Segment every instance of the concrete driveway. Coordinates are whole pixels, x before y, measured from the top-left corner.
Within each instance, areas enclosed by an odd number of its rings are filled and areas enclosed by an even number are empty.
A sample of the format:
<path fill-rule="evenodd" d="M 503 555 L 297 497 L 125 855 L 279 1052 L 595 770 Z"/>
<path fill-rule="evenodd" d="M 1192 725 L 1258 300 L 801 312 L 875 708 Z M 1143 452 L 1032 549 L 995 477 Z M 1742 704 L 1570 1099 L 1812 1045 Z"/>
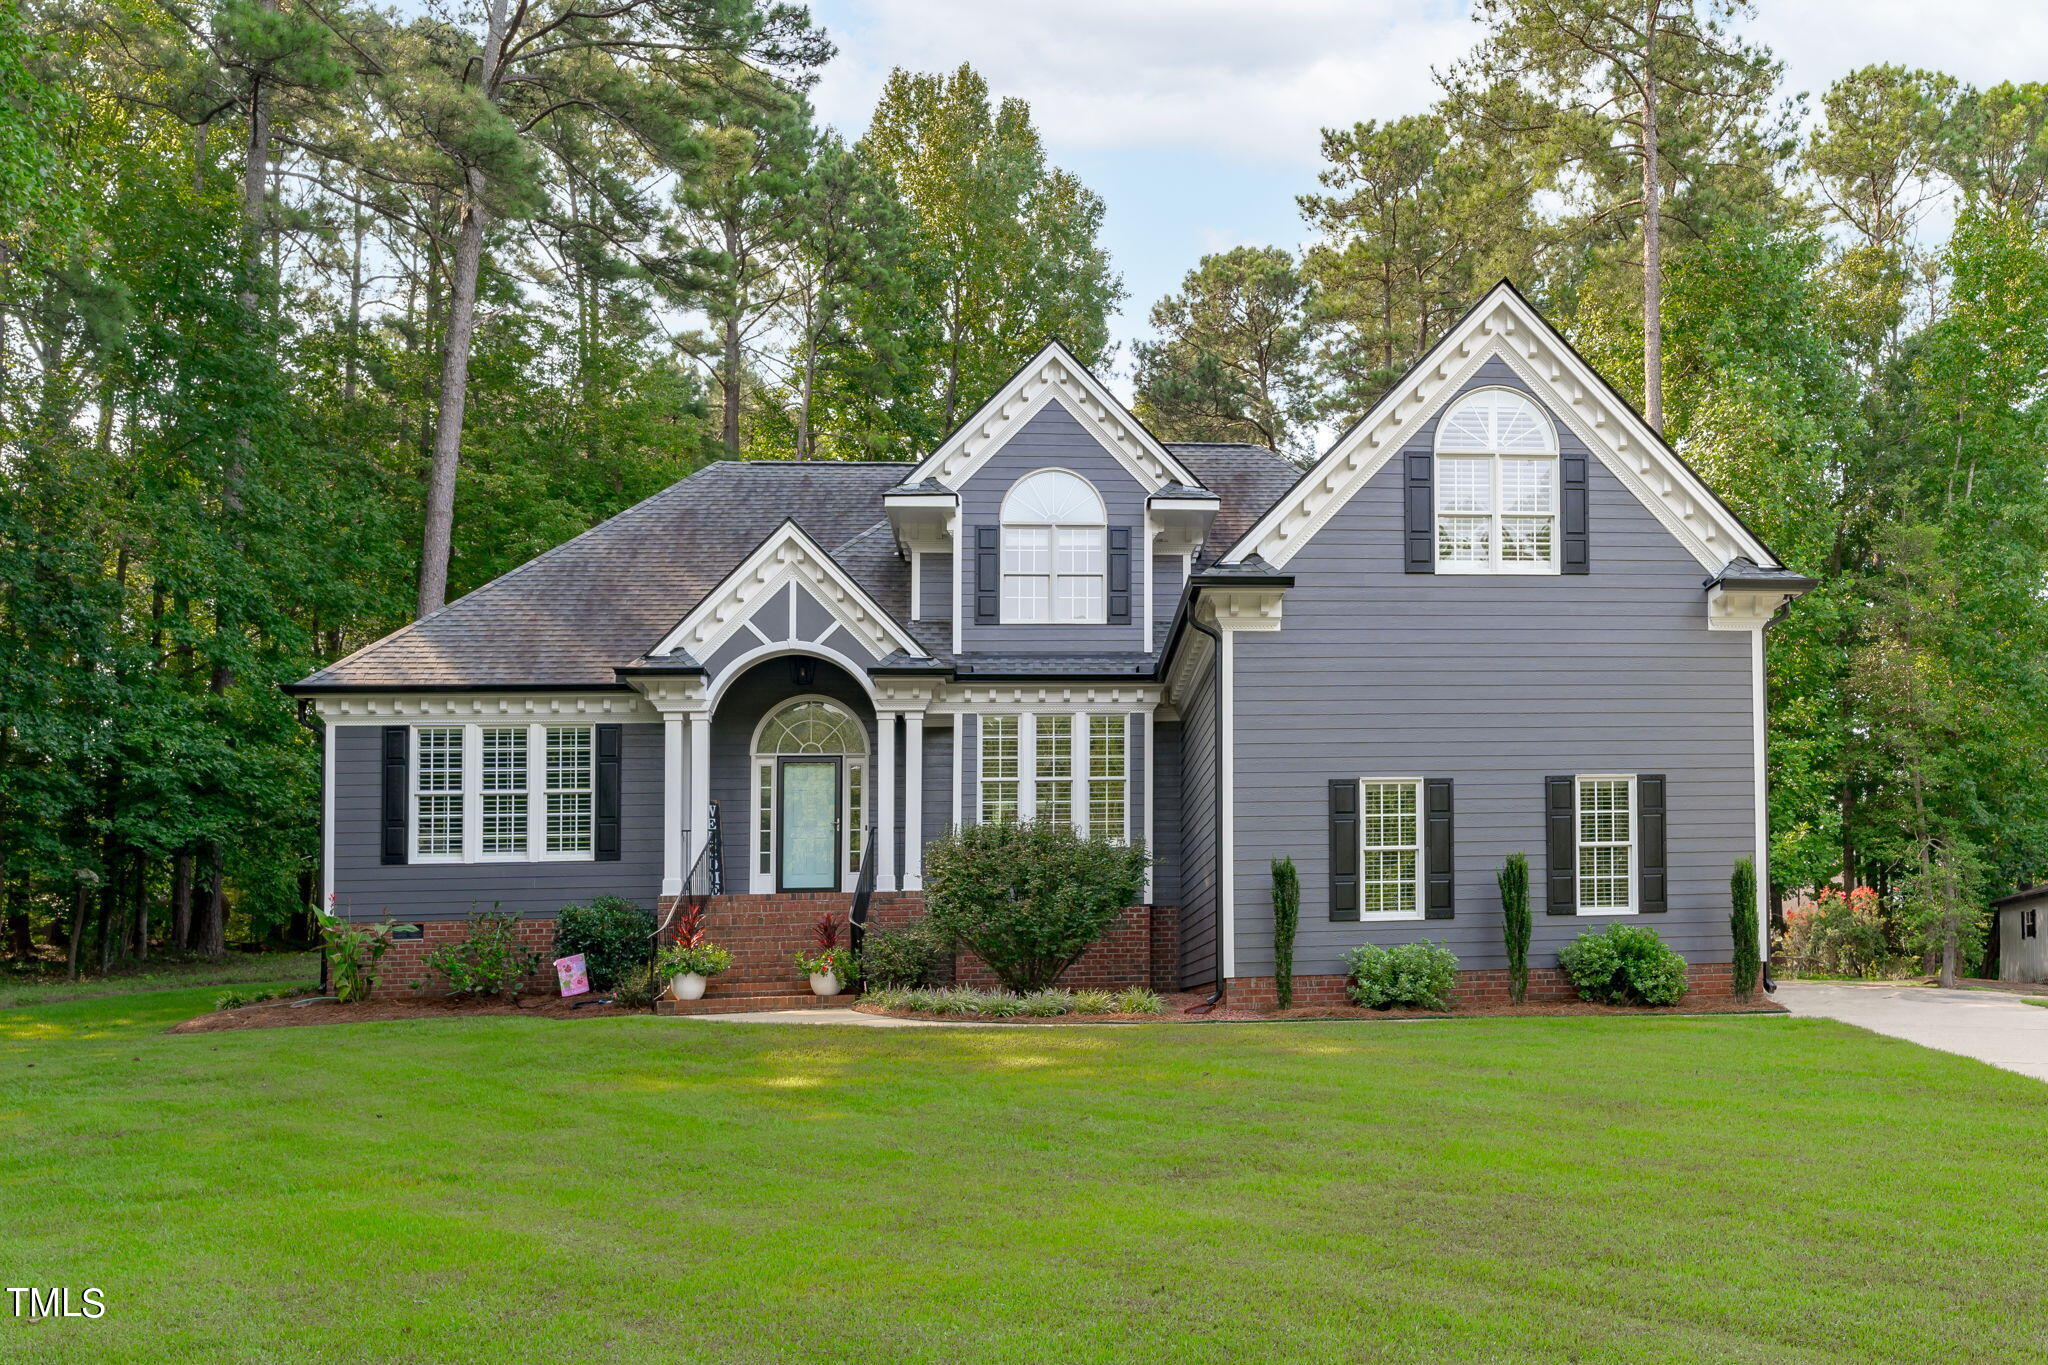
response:
<path fill-rule="evenodd" d="M 1918 985 L 1786 981 L 1780 984 L 1774 998 L 1795 1015 L 1825 1017 L 1929 1047 L 1969 1057 L 2048 1082 L 2048 1008 L 2024 1003 L 2018 995 L 1974 989 L 1942 990 Z"/>

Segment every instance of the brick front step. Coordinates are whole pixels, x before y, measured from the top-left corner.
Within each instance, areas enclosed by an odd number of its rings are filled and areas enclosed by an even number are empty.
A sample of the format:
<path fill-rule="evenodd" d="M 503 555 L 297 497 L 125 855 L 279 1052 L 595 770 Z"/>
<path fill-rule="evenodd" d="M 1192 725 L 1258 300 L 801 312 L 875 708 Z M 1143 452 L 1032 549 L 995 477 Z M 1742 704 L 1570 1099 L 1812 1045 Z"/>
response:
<path fill-rule="evenodd" d="M 694 1001 L 681 1001 L 665 998 L 658 1002 L 657 1013 L 664 1015 L 692 1015 L 800 1009 L 846 1008 L 859 1000 L 859 995 L 843 993 L 836 997 L 820 998 L 808 992 L 800 994 L 781 994 L 708 996 Z"/>

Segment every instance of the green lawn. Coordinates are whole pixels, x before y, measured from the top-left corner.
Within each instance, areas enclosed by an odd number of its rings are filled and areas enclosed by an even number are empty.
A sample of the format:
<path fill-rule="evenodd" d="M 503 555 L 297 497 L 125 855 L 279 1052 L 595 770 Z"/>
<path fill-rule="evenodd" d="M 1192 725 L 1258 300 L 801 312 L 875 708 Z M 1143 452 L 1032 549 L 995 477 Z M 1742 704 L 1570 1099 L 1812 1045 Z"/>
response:
<path fill-rule="evenodd" d="M 0 977 L 0 1007 L 15 1007 L 193 986 L 265 983 L 317 984 L 319 974 L 319 955 L 315 952 L 232 953 L 220 959 L 159 960 L 145 964 L 129 963 L 108 977 L 87 976 L 74 982 L 59 975 L 30 976 L 9 974 Z"/>
<path fill-rule="evenodd" d="M 6 1283 L 103 1288 L 104 1320 L 30 1323 L 0 1314 L 0 1360 L 583 1361 L 587 1360 L 1126 1361 L 2008 1361 L 2040 1358 L 2048 1327 L 2040 1276 L 2048 1229 L 2038 1194 L 2048 1087 L 1971 1062 L 1820 1021 L 1750 1018 L 884 1031 L 629 1019 L 565 1023 L 507 1017 L 164 1037 L 163 1026 L 206 1007 L 209 990 L 0 1011 L 0 1269 Z"/>

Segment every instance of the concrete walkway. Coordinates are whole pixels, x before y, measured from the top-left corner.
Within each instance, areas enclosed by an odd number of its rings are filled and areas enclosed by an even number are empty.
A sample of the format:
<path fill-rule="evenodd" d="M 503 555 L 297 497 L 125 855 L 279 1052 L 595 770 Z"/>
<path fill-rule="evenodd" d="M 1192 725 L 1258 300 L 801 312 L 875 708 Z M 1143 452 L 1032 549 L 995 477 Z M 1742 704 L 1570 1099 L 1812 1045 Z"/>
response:
<path fill-rule="evenodd" d="M 1929 1047 L 1969 1057 L 2048 1082 L 2048 1008 L 2025 1003 L 2019 996 L 1987 990 L 1942 990 L 1918 985 L 1789 981 L 1780 983 L 1774 998 L 1795 1015 L 1825 1017 Z"/>

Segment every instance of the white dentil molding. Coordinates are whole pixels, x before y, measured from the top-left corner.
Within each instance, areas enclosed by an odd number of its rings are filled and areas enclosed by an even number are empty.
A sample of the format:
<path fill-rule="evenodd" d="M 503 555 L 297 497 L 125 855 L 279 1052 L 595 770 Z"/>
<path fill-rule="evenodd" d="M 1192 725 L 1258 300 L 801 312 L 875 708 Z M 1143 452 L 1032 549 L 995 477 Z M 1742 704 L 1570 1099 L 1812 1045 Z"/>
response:
<path fill-rule="evenodd" d="M 330 725 L 384 723 L 411 721 L 563 721 L 594 720 L 654 722 L 661 714 L 637 693 L 607 692 L 494 692 L 485 690 L 460 693 L 357 693 L 316 695 L 310 699 L 314 712 Z"/>

